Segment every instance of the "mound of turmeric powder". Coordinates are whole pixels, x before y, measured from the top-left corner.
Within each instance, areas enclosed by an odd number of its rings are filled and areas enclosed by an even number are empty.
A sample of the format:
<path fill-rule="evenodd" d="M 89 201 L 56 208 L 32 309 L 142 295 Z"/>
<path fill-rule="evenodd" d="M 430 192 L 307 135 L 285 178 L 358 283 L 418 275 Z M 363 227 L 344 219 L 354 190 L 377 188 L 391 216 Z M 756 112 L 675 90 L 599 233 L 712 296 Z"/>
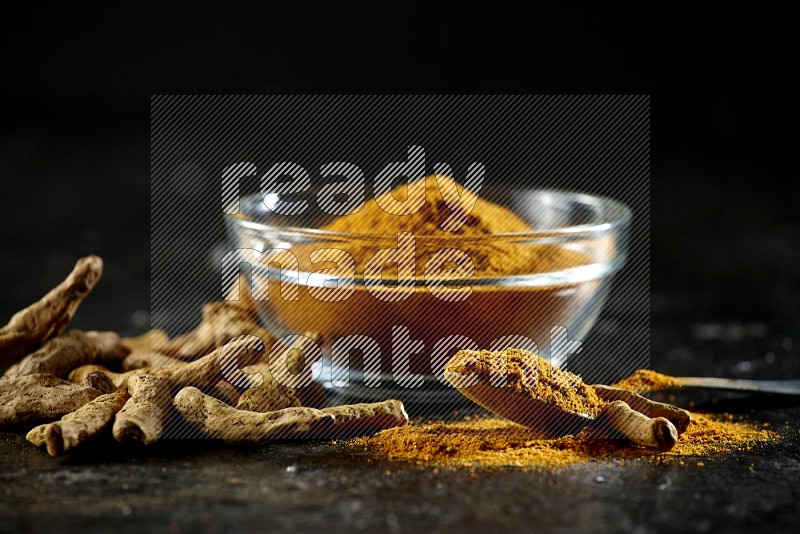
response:
<path fill-rule="evenodd" d="M 481 382 L 511 389 L 571 412 L 597 416 L 605 403 L 598 397 L 593 388 L 585 384 L 579 376 L 554 366 L 536 354 L 522 349 L 510 348 L 503 351 L 473 350 L 461 350 L 447 363 L 445 370 L 465 376 L 473 376 Z"/>
<path fill-rule="evenodd" d="M 441 225 L 454 211 L 444 200 L 436 175 L 430 175 L 425 178 L 425 204 L 418 212 L 407 215 L 399 215 L 387 212 L 381 206 L 389 196 L 401 202 L 407 198 L 408 185 L 403 184 L 375 199 L 369 199 L 363 209 L 353 214 L 341 216 L 321 228 L 328 231 L 386 236 L 392 238 L 401 232 L 412 232 L 416 238 L 416 263 L 417 273 L 423 273 L 429 257 L 442 248 L 457 248 L 469 254 L 475 266 L 475 277 L 490 277 L 501 275 L 553 272 L 590 263 L 590 259 L 583 254 L 557 245 L 523 243 L 521 239 L 509 237 L 487 240 L 478 238 L 500 234 L 527 232 L 535 230 L 529 224 L 509 209 L 478 196 L 473 208 L 466 217 L 463 224 L 452 232 L 443 230 Z M 336 243 L 335 247 L 347 250 L 355 259 L 360 266 L 372 253 L 387 245 L 368 240 L 356 241 L 346 243 Z"/>

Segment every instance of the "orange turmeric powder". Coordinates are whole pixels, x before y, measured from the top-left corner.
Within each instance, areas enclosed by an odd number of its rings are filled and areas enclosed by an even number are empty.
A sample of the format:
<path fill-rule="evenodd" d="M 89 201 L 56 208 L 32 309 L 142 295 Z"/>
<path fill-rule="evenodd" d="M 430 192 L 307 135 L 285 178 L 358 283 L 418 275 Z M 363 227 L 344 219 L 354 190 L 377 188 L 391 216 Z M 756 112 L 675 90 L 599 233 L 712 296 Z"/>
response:
<path fill-rule="evenodd" d="M 464 350 L 460 351 L 447 363 L 445 370 L 465 376 L 471 375 L 481 382 L 511 389 L 570 412 L 585 414 L 596 417 L 605 403 L 598 397 L 593 388 L 585 384 L 579 376 L 554 366 L 536 354 L 520 349 L 510 348 L 503 351 L 476 351 Z M 505 382 L 496 385 L 497 378 Z"/>
<path fill-rule="evenodd" d="M 488 467 L 556 468 L 572 464 L 612 458 L 659 461 L 724 455 L 738 452 L 779 439 L 780 435 L 772 430 L 724 416 L 712 416 L 693 413 L 691 423 L 674 448 L 668 452 L 631 446 L 616 440 L 595 439 L 583 434 L 552 439 L 542 439 L 525 427 L 495 417 L 474 417 L 451 423 L 433 422 L 386 430 L 372 436 L 360 438 L 346 442 L 342 446 L 372 453 L 375 459 L 383 458 L 395 461 L 435 467 Z"/>
<path fill-rule="evenodd" d="M 647 369 L 640 369 L 631 375 L 623 379 L 612 385 L 614 387 L 629 390 L 641 394 L 664 389 L 679 389 L 683 386 L 680 381 L 674 377 L 666 375 Z"/>
<path fill-rule="evenodd" d="M 533 242 L 524 234 L 534 230 L 528 223 L 509 209 L 479 197 L 462 225 L 452 233 L 440 227 L 452 212 L 439 189 L 436 175 L 425 178 L 426 202 L 418 212 L 407 215 L 388 213 L 381 208 L 382 199 L 369 199 L 359 212 L 337 217 L 320 229 L 330 232 L 342 232 L 348 235 L 318 234 L 314 242 L 293 246 L 301 272 L 309 273 L 324 269 L 343 269 L 341 264 L 333 261 L 311 261 L 311 252 L 322 249 L 338 249 L 348 253 L 354 260 L 352 291 L 340 294 L 344 300 L 326 300 L 312 296 L 308 287 L 301 287 L 297 300 L 272 298 L 256 303 L 262 316 L 275 318 L 284 332 L 320 331 L 327 340 L 352 335 L 368 336 L 382 347 L 392 347 L 391 325 L 405 325 L 413 338 L 420 340 L 430 349 L 445 335 L 467 333 L 480 347 L 489 347 L 494 340 L 509 333 L 523 333 L 543 347 L 549 341 L 551 325 L 572 325 L 577 312 L 591 299 L 602 280 L 598 278 L 576 282 L 566 281 L 543 285 L 471 284 L 472 280 L 501 278 L 507 276 L 555 272 L 606 260 L 591 256 L 601 248 L 604 254 L 613 254 L 614 244 L 604 237 L 567 245 Z M 398 232 L 411 232 L 415 237 L 415 285 L 403 289 L 404 305 L 377 299 L 367 288 L 363 278 L 363 267 L 374 252 L 398 247 Z M 424 282 L 427 263 L 438 251 L 455 248 L 468 255 L 474 266 L 474 274 L 463 277 L 464 284 L 472 289 L 468 299 L 456 302 L 434 294 Z M 430 353 L 411 355 L 410 372 L 425 374 L 440 371 L 432 369 Z M 260 274 L 253 274 L 255 290 L 279 291 L 276 282 Z M 405 198 L 406 185 L 402 185 L 387 193 L 398 199 Z M 356 368 L 363 365 L 355 355 L 349 364 Z M 382 371 L 390 372 L 388 360 L 382 363 Z M 450 271 L 452 265 L 446 262 L 441 271 Z M 394 278 L 394 273 L 384 272 L 383 278 Z M 387 271 L 399 267 L 387 264 Z M 294 282 L 284 280 L 286 287 Z"/>
<path fill-rule="evenodd" d="M 410 215 L 399 215 L 388 212 L 381 208 L 386 198 L 391 197 L 401 201 L 407 198 L 407 187 L 404 183 L 380 197 L 368 201 L 362 210 L 356 213 L 339 217 L 321 229 L 329 231 L 394 237 L 400 232 L 409 232 L 420 238 L 416 243 L 416 269 L 418 274 L 423 273 L 428 259 L 440 249 L 454 246 L 470 255 L 475 266 L 475 276 L 489 276 L 551 272 L 590 263 L 589 258 L 577 252 L 556 245 L 521 244 L 509 239 L 470 241 L 469 238 L 480 238 L 490 235 L 529 232 L 534 230 L 528 223 L 507 208 L 478 197 L 473 208 L 465 218 L 463 224 L 452 232 L 442 230 L 442 223 L 453 213 L 453 209 L 445 202 L 438 180 L 442 179 L 436 175 L 430 175 L 425 178 L 425 203 L 422 209 Z M 364 241 L 336 245 L 351 254 L 359 265 L 384 244 Z M 460 240 L 452 243 L 454 237 Z"/>
<path fill-rule="evenodd" d="M 668 452 L 633 446 L 628 442 L 600 437 L 589 430 L 573 435 L 545 440 L 535 431 L 509 421 L 492 416 L 475 416 L 452 422 L 432 421 L 384 431 L 374 435 L 345 442 L 341 446 L 371 453 L 376 460 L 383 459 L 434 467 L 512 467 L 536 469 L 561 467 L 573 464 L 611 459 L 662 461 L 680 460 L 681 466 L 688 458 L 704 458 L 734 454 L 780 440 L 783 435 L 767 427 L 736 418 L 728 413 L 715 415 L 691 413 L 691 421 L 675 447 Z M 643 381 L 654 387 L 677 382 L 673 377 L 650 371 L 641 370 L 614 385 L 633 385 L 642 388 Z"/>

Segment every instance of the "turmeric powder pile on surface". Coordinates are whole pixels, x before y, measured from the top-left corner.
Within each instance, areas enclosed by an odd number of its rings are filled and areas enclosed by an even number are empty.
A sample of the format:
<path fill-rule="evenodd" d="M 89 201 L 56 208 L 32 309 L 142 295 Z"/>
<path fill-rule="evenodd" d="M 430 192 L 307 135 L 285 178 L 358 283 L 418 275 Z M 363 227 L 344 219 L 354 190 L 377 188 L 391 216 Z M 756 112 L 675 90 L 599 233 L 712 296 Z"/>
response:
<path fill-rule="evenodd" d="M 595 439 L 582 434 L 554 439 L 541 439 L 533 432 L 522 426 L 495 417 L 477 417 L 451 423 L 433 422 L 386 430 L 372 436 L 360 438 L 346 442 L 344 446 L 372 453 L 375 459 L 385 459 L 432 467 L 517 467 L 537 469 L 562 467 L 573 464 L 614 458 L 637 460 L 666 461 L 677 458 L 718 456 L 742 451 L 780 439 L 779 433 L 746 422 L 734 421 L 731 416 L 713 416 L 692 413 L 692 422 L 675 447 L 668 452 L 631 446 L 617 440 Z"/>
<path fill-rule="evenodd" d="M 646 369 L 640 369 L 631 375 L 614 384 L 613 387 L 629 390 L 638 393 L 646 393 L 651 391 L 671 389 L 679 389 L 683 386 L 677 378 Z"/>
<path fill-rule="evenodd" d="M 597 416 L 604 404 L 592 387 L 585 384 L 577 375 L 553 366 L 543 358 L 529 351 L 510 348 L 503 351 L 482 351 L 464 350 L 460 351 L 447 363 L 446 370 L 464 376 L 474 376 L 478 381 L 511 389 L 519 393 L 523 393 L 543 402 L 554 405 L 566 411 Z"/>
<path fill-rule="evenodd" d="M 453 213 L 453 208 L 445 203 L 436 174 L 425 177 L 425 204 L 418 212 L 407 215 L 399 215 L 387 212 L 380 207 L 389 196 L 400 201 L 406 200 L 409 186 L 401 185 L 378 198 L 368 200 L 363 209 L 356 213 L 339 217 L 322 228 L 328 231 L 386 236 L 394 239 L 399 232 L 410 232 L 419 238 L 416 243 L 417 254 L 416 267 L 418 273 L 423 273 L 427 262 L 431 255 L 443 248 L 455 247 L 469 254 L 475 264 L 475 277 L 550 272 L 590 263 L 589 258 L 577 252 L 554 245 L 522 244 L 509 239 L 471 241 L 470 238 L 479 238 L 497 234 L 528 232 L 535 230 L 527 222 L 508 209 L 478 196 L 474 206 L 466 217 L 463 224 L 451 233 L 443 229 L 442 225 Z M 337 243 L 335 247 L 347 250 L 355 259 L 357 264 L 361 264 L 375 251 L 386 246 L 384 242 L 357 241 L 353 243 Z M 446 241 L 453 238 L 459 239 L 450 244 Z"/>

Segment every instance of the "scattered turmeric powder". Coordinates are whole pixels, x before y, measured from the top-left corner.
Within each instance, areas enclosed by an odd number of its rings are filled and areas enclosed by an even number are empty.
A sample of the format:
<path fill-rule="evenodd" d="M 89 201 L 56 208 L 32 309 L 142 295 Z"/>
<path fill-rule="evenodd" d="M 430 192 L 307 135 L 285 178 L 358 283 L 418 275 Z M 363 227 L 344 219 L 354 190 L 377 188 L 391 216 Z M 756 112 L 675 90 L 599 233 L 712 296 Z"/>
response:
<path fill-rule="evenodd" d="M 692 421 L 676 445 L 668 452 L 632 446 L 618 440 L 596 439 L 584 434 L 553 439 L 540 439 L 537 434 L 522 426 L 495 417 L 474 417 L 451 423 L 433 422 L 389 429 L 368 437 L 358 438 L 340 444 L 346 448 L 352 448 L 374 454 L 375 459 L 381 458 L 427 466 L 472 467 L 487 467 L 556 468 L 572 464 L 613 458 L 663 460 L 687 457 L 703 457 L 732 453 L 779 439 L 779 434 L 751 423 L 733 420 L 725 416 L 715 416 L 692 413 Z"/>
<path fill-rule="evenodd" d="M 623 379 L 612 385 L 612 387 L 629 390 L 641 394 L 653 391 L 665 389 L 679 389 L 683 386 L 677 378 L 659 373 L 648 369 L 640 369 L 631 375 Z"/>

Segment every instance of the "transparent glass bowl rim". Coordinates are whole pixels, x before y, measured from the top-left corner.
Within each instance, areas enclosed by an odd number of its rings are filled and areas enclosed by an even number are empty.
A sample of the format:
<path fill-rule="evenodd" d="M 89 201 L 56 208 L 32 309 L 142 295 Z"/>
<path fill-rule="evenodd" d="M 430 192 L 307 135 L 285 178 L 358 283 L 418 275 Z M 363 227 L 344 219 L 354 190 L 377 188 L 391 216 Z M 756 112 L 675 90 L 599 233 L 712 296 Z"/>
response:
<path fill-rule="evenodd" d="M 548 189 L 519 189 L 520 194 L 543 194 L 559 197 L 563 200 L 575 200 L 601 209 L 603 220 L 594 223 L 538 229 L 529 231 L 517 232 L 497 233 L 478 236 L 444 235 L 415 235 L 416 240 L 424 242 L 472 243 L 500 239 L 532 241 L 539 243 L 550 243 L 565 240 L 580 239 L 612 232 L 628 224 L 632 216 L 630 209 L 622 203 L 607 197 L 590 194 Z M 233 215 L 226 215 L 227 219 L 234 225 L 251 232 L 286 235 L 325 240 L 384 240 L 393 236 L 385 234 L 346 232 L 333 231 L 310 227 L 283 225 L 273 225 L 251 220 L 238 218 Z M 261 196 L 257 193 L 241 199 L 244 201 Z"/>

